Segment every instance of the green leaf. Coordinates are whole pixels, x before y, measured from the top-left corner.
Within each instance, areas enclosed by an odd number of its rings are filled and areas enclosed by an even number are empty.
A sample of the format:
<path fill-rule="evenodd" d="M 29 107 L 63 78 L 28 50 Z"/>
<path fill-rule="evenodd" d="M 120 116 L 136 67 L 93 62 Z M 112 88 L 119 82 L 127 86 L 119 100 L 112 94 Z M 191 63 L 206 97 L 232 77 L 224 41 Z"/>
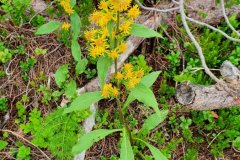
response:
<path fill-rule="evenodd" d="M 162 154 L 160 150 L 148 143 L 145 143 L 148 147 L 150 150 L 150 151 L 152 154 L 155 160 L 168 160 L 166 156 Z"/>
<path fill-rule="evenodd" d="M 0 151 L 4 149 L 8 144 L 8 142 L 0 140 Z"/>
<path fill-rule="evenodd" d="M 85 59 L 81 59 L 81 60 L 77 62 L 76 69 L 76 74 L 77 76 L 84 72 L 88 63 L 88 60 L 84 58 Z"/>
<path fill-rule="evenodd" d="M 155 113 L 149 116 L 144 122 L 143 126 L 141 130 L 144 130 L 149 131 L 153 129 L 157 126 L 164 121 L 168 114 L 168 110 L 162 110 L 161 109 L 160 114 Z"/>
<path fill-rule="evenodd" d="M 152 29 L 146 27 L 145 25 L 141 24 L 132 24 L 131 29 L 131 35 L 135 36 L 140 37 L 146 38 L 159 37 L 163 38 L 162 35 Z"/>
<path fill-rule="evenodd" d="M 100 91 L 96 91 L 94 92 L 90 92 L 84 93 L 79 96 L 75 99 L 73 101 L 70 105 L 69 107 L 64 110 L 64 113 L 69 113 L 75 111 L 81 111 L 86 109 L 89 108 L 90 105 L 97 102 L 102 99 L 103 99 L 103 98 Z"/>
<path fill-rule="evenodd" d="M 31 148 L 30 147 L 22 146 L 18 149 L 17 158 L 17 159 L 22 160 L 22 159 L 29 160 L 30 159 L 29 155 L 30 157 Z"/>
<path fill-rule="evenodd" d="M 77 95 L 77 91 L 76 93 L 77 87 L 76 82 L 73 80 L 70 81 L 70 82 L 66 84 L 65 91 L 65 95 L 66 93 L 67 98 L 72 99 L 76 97 Z"/>
<path fill-rule="evenodd" d="M 158 77 L 161 72 L 162 71 L 155 71 L 157 72 L 152 72 L 149 74 L 143 77 L 140 82 L 147 87 L 151 87 Z"/>
<path fill-rule="evenodd" d="M 38 28 L 38 30 L 34 33 L 37 35 L 47 34 L 52 32 L 59 28 L 61 24 L 60 22 L 56 21 L 51 21 L 49 22 L 45 24 L 44 24 Z"/>
<path fill-rule="evenodd" d="M 57 84 L 59 88 L 63 87 L 63 85 L 69 76 L 68 71 L 68 65 L 66 64 L 61 66 L 57 69 L 57 70 L 54 76 L 55 78 L 56 84 Z"/>
<path fill-rule="evenodd" d="M 151 87 L 156 80 L 159 75 L 161 72 L 162 71 L 155 71 L 157 72 L 152 72 L 149 74 L 143 77 L 140 82 L 141 83 L 147 87 Z M 123 106 L 123 107 L 125 110 L 127 106 L 136 99 L 133 95 L 133 94 L 131 91 L 128 97 Z"/>
<path fill-rule="evenodd" d="M 134 156 L 133 152 L 129 138 L 128 134 L 127 133 L 126 129 L 123 129 L 123 134 L 121 146 L 120 156 L 120 160 L 134 160 Z"/>
<path fill-rule="evenodd" d="M 123 109 L 125 113 L 127 106 L 130 106 L 128 105 L 136 99 L 135 97 L 134 97 L 132 92 L 130 92 L 127 99 L 123 105 Z"/>
<path fill-rule="evenodd" d="M 101 88 L 102 88 L 105 82 L 106 77 L 108 72 L 108 68 L 111 66 L 112 62 L 112 60 L 110 58 L 106 57 L 100 57 L 97 63 L 97 65 L 98 77 L 100 82 Z"/>
<path fill-rule="evenodd" d="M 148 106 L 150 106 L 154 109 L 156 113 L 160 114 L 160 110 L 159 110 L 157 101 L 156 100 L 155 96 L 152 91 L 152 90 L 147 87 L 141 83 L 139 83 L 136 87 L 132 89 L 132 93 L 135 98 L 136 99 L 141 102 Z"/>
<path fill-rule="evenodd" d="M 97 142 L 110 134 L 114 133 L 115 132 L 121 131 L 121 129 L 115 129 L 111 130 L 103 129 L 97 129 L 99 130 L 95 130 L 88 133 L 82 136 L 79 140 L 77 144 L 73 147 L 72 152 L 75 154 L 81 153 L 83 151 L 88 149 L 96 142 Z"/>
<path fill-rule="evenodd" d="M 113 49 L 114 48 L 115 40 L 112 35 L 113 30 L 114 22 L 112 19 L 111 21 L 109 21 L 107 25 L 107 29 L 109 34 L 110 44 L 110 48 Z"/>
<path fill-rule="evenodd" d="M 168 160 L 165 155 L 162 154 L 160 150 L 148 143 L 140 139 L 136 138 L 138 140 L 144 143 L 150 150 L 150 151 L 152 154 L 155 160 Z"/>
<path fill-rule="evenodd" d="M 73 40 L 77 40 L 78 37 L 80 33 L 81 24 L 81 20 L 79 16 L 75 11 L 70 17 L 71 23 L 71 29 L 73 34 L 72 37 Z"/>
<path fill-rule="evenodd" d="M 73 57 L 76 62 L 79 62 L 81 59 L 81 49 L 79 44 L 78 41 L 73 39 L 71 45 L 71 52 Z"/>
<path fill-rule="evenodd" d="M 70 6 L 73 7 L 76 5 L 76 0 L 70 0 Z"/>

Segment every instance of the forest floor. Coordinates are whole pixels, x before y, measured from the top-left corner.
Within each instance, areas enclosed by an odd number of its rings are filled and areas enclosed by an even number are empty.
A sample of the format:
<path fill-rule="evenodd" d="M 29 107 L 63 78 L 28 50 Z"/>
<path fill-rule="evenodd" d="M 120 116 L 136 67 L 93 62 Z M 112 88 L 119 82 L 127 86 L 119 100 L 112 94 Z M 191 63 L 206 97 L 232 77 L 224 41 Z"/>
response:
<path fill-rule="evenodd" d="M 182 27 L 177 21 L 171 21 L 169 27 L 165 26 L 159 27 L 158 31 L 162 34 L 163 38 L 156 38 L 146 39 L 131 56 L 127 61 L 143 68 L 145 72 L 160 71 L 162 72 L 152 87 L 160 108 L 169 110 L 167 118 L 159 125 L 149 133 L 144 135 L 154 146 L 159 148 L 169 159 L 176 160 L 193 160 L 224 159 L 235 160 L 240 159 L 240 139 L 240 109 L 236 107 L 229 109 L 224 109 L 213 111 L 189 111 L 177 103 L 175 96 L 175 88 L 179 82 L 190 81 L 197 84 L 209 85 L 214 82 L 203 72 L 198 57 L 194 48 Z M 32 140 L 34 131 L 26 132 L 20 127 L 22 124 L 41 125 L 42 120 L 53 111 L 60 107 L 61 101 L 67 97 L 64 95 L 56 96 L 57 92 L 54 91 L 61 91 L 55 82 L 54 75 L 59 67 L 68 63 L 69 69 L 69 77 L 73 77 L 77 85 L 77 89 L 83 86 L 89 81 L 97 76 L 96 69 L 96 62 L 88 57 L 87 42 L 81 37 L 78 41 L 81 47 L 83 57 L 89 58 L 89 62 L 85 71 L 79 76 L 75 76 L 74 61 L 69 44 L 70 39 L 63 36 L 65 35 L 51 33 L 46 35 L 37 36 L 34 33 L 41 23 L 33 27 L 31 24 L 25 24 L 20 27 L 9 21 L 5 21 L 0 23 L 0 52 L 6 48 L 15 53 L 7 63 L 0 63 L 0 108 L 7 105 L 7 110 L 0 110 L 0 140 L 7 141 L 8 145 L 2 151 L 0 148 L 0 159 L 6 160 L 17 159 L 22 154 L 23 159 L 31 159 L 35 160 L 46 159 L 46 155 L 54 159 L 56 153 L 52 153 L 48 147 L 35 144 Z M 194 26 L 192 29 L 200 42 L 206 54 L 206 60 L 211 68 L 218 68 L 223 60 L 229 59 L 234 61 L 235 65 L 240 66 L 240 45 L 226 40 L 222 36 L 207 29 Z M 86 159 L 90 160 L 107 159 L 115 160 L 119 155 L 119 143 L 120 135 L 116 133 L 98 142 L 87 151 L 86 155 Z M 96 114 L 96 122 L 95 129 L 104 128 L 117 128 L 121 123 L 115 118 L 117 117 L 116 102 L 109 100 L 103 100 L 98 104 L 99 108 Z M 126 118 L 131 127 L 135 130 L 140 130 L 145 118 L 152 114 L 153 110 L 140 103 L 134 102 L 129 107 L 129 113 Z M 226 32 L 231 33 L 224 22 L 218 26 Z M 240 27 L 240 20 L 233 17 L 232 20 L 239 29 Z M 142 148 L 143 155 L 150 155 L 149 149 Z M 36 54 L 38 48 L 43 53 L 46 48 L 46 53 L 42 54 Z M 151 159 L 151 156 L 146 156 L 145 159 Z M 37 113 L 34 112 L 34 108 L 37 108 Z M 74 132 L 82 130 L 78 128 Z M 56 146 L 58 142 L 52 142 Z M 68 155 L 66 159 L 70 159 Z M 218 71 L 215 72 L 219 75 Z"/>

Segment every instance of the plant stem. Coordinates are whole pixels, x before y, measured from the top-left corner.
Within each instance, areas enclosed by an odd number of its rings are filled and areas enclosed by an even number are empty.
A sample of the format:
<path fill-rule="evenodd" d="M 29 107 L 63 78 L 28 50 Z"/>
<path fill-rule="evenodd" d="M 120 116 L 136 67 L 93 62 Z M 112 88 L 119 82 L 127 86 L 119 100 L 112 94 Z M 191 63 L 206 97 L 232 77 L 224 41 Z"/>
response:
<path fill-rule="evenodd" d="M 115 49 L 118 45 L 117 35 L 119 32 L 120 18 L 120 14 L 121 13 L 117 12 L 117 19 L 116 30 L 115 37 L 116 35 L 114 43 L 114 47 Z"/>
<path fill-rule="evenodd" d="M 145 157 L 139 150 L 137 153 L 140 157 L 140 158 L 144 160 L 145 158 Z"/>
<path fill-rule="evenodd" d="M 116 98 L 117 102 L 117 105 L 121 121 L 124 125 L 128 133 L 129 137 L 131 143 L 133 143 L 133 142 L 129 126 L 128 125 L 122 111 L 122 104 L 120 100 L 120 97 L 118 97 Z M 115 74 L 117 74 L 117 59 L 114 60 L 115 70 Z M 119 85 L 118 83 L 118 87 L 119 89 Z"/>
<path fill-rule="evenodd" d="M 128 133 L 129 137 L 131 143 L 133 143 L 133 140 L 131 134 L 130 129 L 123 114 L 122 109 L 122 104 L 120 100 L 120 97 L 118 97 L 116 98 L 117 102 L 117 105 L 120 117 L 122 123 L 125 127 Z M 118 42 L 117 35 L 119 31 L 120 18 L 120 14 L 121 13 L 117 12 L 117 17 L 116 32 L 116 36 L 114 42 L 114 47 L 115 49 L 118 45 Z M 114 59 L 114 64 L 115 74 L 117 74 L 118 68 L 118 59 Z M 118 86 L 119 89 L 119 84 L 117 84 Z"/>
<path fill-rule="evenodd" d="M 129 137 L 131 143 L 133 143 L 132 135 L 131 134 L 130 129 L 123 114 L 121 106 L 122 106 L 119 98 L 117 98 L 117 104 L 120 117 L 120 118 L 128 133 Z"/>
<path fill-rule="evenodd" d="M 115 72 L 116 75 L 118 70 L 117 64 L 118 65 L 117 59 L 114 59 Z"/>

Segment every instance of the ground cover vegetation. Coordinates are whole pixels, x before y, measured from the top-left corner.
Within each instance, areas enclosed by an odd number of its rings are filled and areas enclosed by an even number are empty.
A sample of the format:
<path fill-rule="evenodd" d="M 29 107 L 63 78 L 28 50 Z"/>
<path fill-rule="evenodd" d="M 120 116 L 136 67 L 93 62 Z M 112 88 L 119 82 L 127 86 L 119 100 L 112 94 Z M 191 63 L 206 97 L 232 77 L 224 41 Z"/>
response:
<path fill-rule="evenodd" d="M 153 13 L 140 8 L 139 1 L 123 0 L 85 0 L 81 1 L 71 0 L 65 0 L 45 1 L 46 8 L 37 13 L 30 0 L 0 0 L 0 159 L 36 160 L 41 159 L 48 159 L 65 160 L 72 159 L 82 153 L 86 159 L 113 160 L 130 160 L 134 159 L 147 160 L 156 160 L 179 159 L 188 160 L 225 158 L 230 159 L 239 159 L 240 141 L 240 111 L 239 106 L 217 110 L 193 111 L 184 107 L 175 100 L 176 87 L 179 83 L 186 82 L 208 86 L 215 83 L 213 79 L 206 74 L 194 44 L 189 37 L 183 26 L 180 15 L 176 14 L 169 24 L 162 23 L 155 29 L 146 27 L 139 19 L 143 15 Z M 191 25 L 191 29 L 203 51 L 205 59 L 207 65 L 214 74 L 220 75 L 219 68 L 224 61 L 229 60 L 235 67 L 240 67 L 240 43 L 228 39 L 218 32 L 213 31 L 205 26 Z M 121 57 L 130 47 L 126 40 L 131 36 L 145 39 L 125 62 L 121 64 Z M 240 36 L 230 28 L 228 22 L 222 20 L 222 22 L 213 26 L 236 39 Z M 93 113 L 91 106 L 98 103 L 98 108 L 94 116 L 96 121 L 92 131 L 87 132 L 83 125 Z M 77 90 L 91 81 L 98 76 L 99 86 L 98 91 L 89 89 L 83 93 Z M 239 15 L 232 14 L 228 17 L 230 23 L 236 30 L 240 29 Z M 240 3 L 238 0 L 231 0 L 226 3 L 225 7 L 230 7 Z M 164 1 L 155 2 L 141 1 L 141 3 L 151 6 Z M 201 17 L 207 17 L 208 13 L 199 10 L 197 14 Z M 220 1 L 216 1 L 216 5 L 220 5 Z M 108 76 L 111 71 L 113 76 Z"/>

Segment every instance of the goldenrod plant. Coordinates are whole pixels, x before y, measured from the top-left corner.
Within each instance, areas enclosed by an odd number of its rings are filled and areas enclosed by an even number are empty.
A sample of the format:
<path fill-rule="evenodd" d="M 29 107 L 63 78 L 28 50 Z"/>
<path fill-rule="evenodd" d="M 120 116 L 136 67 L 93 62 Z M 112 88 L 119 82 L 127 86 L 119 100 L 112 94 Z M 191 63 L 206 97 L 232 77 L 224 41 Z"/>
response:
<path fill-rule="evenodd" d="M 131 0 L 105 0 L 100 2 L 99 7 L 100 10 L 96 10 L 90 15 L 90 20 L 94 27 L 87 31 L 86 31 L 84 35 L 88 43 L 89 49 L 89 55 L 94 58 L 98 59 L 97 65 L 98 75 L 101 91 L 88 92 L 81 95 L 74 99 L 64 111 L 65 114 L 72 112 L 81 112 L 89 108 L 90 105 L 100 100 L 105 99 L 113 100 L 117 102 L 117 107 L 122 127 L 123 128 L 111 129 L 100 129 L 92 131 L 82 136 L 72 150 L 75 155 L 85 150 L 89 149 L 94 143 L 115 132 L 121 132 L 122 139 L 121 140 L 121 148 L 120 159 L 125 160 L 130 160 L 134 159 L 134 154 L 132 147 L 141 143 L 149 148 L 154 158 L 163 160 L 167 159 L 156 147 L 141 139 L 137 138 L 137 134 L 138 134 L 144 131 L 149 131 L 161 123 L 167 115 L 168 111 L 166 110 L 159 110 L 157 102 L 153 92 L 150 88 L 157 78 L 160 73 L 160 71 L 155 72 L 145 75 L 143 69 L 134 67 L 131 63 L 125 63 L 120 71 L 118 71 L 118 61 L 119 55 L 124 53 L 129 48 L 125 41 L 128 36 L 133 35 L 143 37 L 160 37 L 160 34 L 151 29 L 149 29 L 142 25 L 134 23 L 135 19 L 140 15 L 140 11 L 137 5 L 131 6 Z M 135 100 L 137 100 L 154 109 L 155 113 L 148 117 L 144 122 L 142 129 L 137 132 L 133 132 L 133 130 L 128 124 L 126 118 L 129 104 Z M 106 83 L 105 82 L 108 71 L 111 65 L 114 65 L 115 73 L 110 82 Z"/>
<path fill-rule="evenodd" d="M 49 34 L 50 33 L 55 31 L 60 28 L 61 29 L 66 32 L 70 32 L 71 34 L 71 52 L 76 65 L 75 68 L 76 75 L 78 75 L 84 72 L 85 69 L 88 62 L 87 63 L 87 59 L 83 58 L 82 57 L 81 50 L 80 46 L 78 42 L 78 38 L 80 34 L 81 24 L 81 20 L 78 14 L 73 9 L 76 4 L 76 0 L 59 0 L 58 2 L 63 9 L 68 18 L 68 22 L 67 20 L 62 22 L 56 21 L 51 21 L 39 27 L 35 33 L 37 35 Z"/>

